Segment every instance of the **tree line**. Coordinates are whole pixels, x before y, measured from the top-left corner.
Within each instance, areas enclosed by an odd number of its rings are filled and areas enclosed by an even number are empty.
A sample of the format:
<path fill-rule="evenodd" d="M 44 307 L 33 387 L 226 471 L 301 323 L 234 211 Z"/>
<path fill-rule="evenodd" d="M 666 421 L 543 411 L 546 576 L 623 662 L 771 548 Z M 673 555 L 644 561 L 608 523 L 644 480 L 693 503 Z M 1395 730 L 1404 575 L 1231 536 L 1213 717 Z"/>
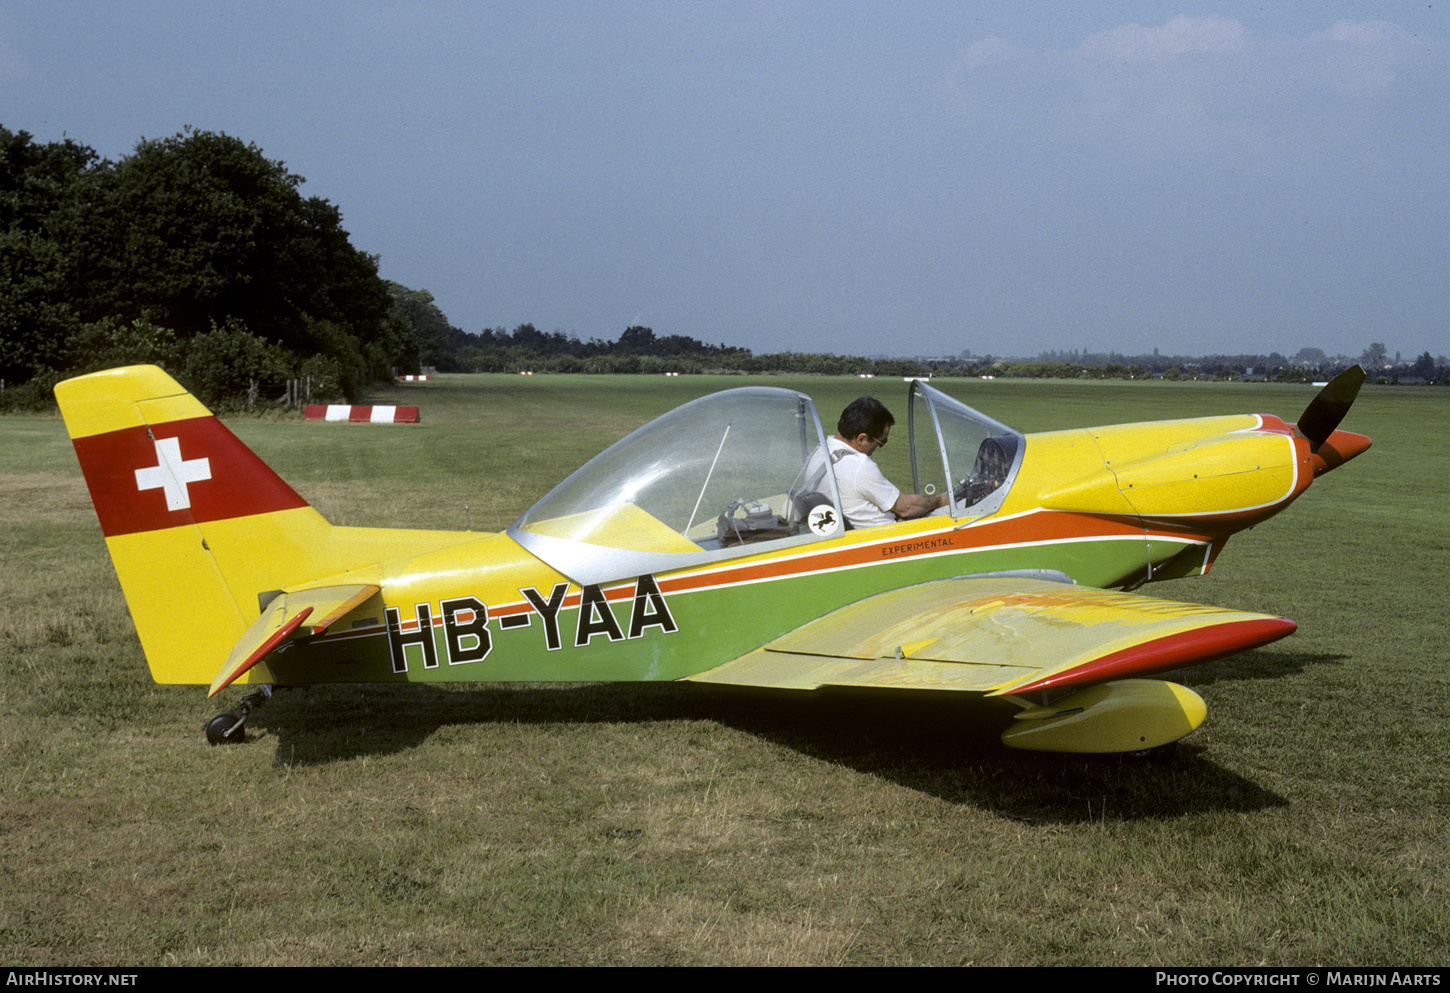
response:
<path fill-rule="evenodd" d="M 1077 378 L 1327 378 L 1356 360 L 1303 348 L 1292 360 L 1281 355 L 1188 357 L 1046 352 L 1034 360 L 959 355 L 889 358 L 784 351 L 765 354 L 631 325 L 612 341 L 538 330 L 533 324 L 466 332 L 451 325 L 430 293 L 381 279 L 378 258 L 353 246 L 335 204 L 300 192 L 304 180 L 248 142 L 223 134 L 189 129 L 164 139 L 144 139 L 115 163 L 70 138 L 44 144 L 0 126 L 0 409 L 50 406 L 52 385 L 66 376 L 132 363 L 159 363 L 210 405 L 225 406 L 281 394 L 287 380 L 307 378 L 317 399 L 353 399 L 372 377 L 427 368 L 458 372 L 680 373 Z M 1384 344 L 1374 342 L 1359 359 L 1377 379 L 1449 382 L 1444 357 L 1390 363 Z"/>
<path fill-rule="evenodd" d="M 307 377 L 323 395 L 353 397 L 373 370 L 418 366 L 418 337 L 404 305 L 408 291 L 380 278 L 377 259 L 353 246 L 335 204 L 299 192 L 304 180 L 248 143 L 224 134 L 189 129 L 165 139 L 142 139 L 131 154 L 112 162 L 71 138 L 44 144 L 0 126 L 0 373 L 6 406 L 48 403 L 51 385 L 65 376 L 129 363 L 154 362 L 168 369 L 208 403 L 224 403 L 249 392 L 279 393 L 288 378 Z"/>
<path fill-rule="evenodd" d="M 1396 354 L 1392 361 L 1385 344 L 1376 342 L 1366 347 L 1358 356 L 1329 355 L 1317 347 L 1303 347 L 1290 358 L 1276 352 L 1262 354 L 1160 355 L 1156 353 L 1130 357 L 1114 354 L 1043 352 L 1036 363 L 1016 363 L 1019 371 L 1042 366 L 1053 368 L 1057 376 L 1116 377 L 1116 373 L 1126 370 L 1132 375 L 1171 379 L 1252 380 L 1294 382 L 1326 380 L 1354 364 L 1362 365 L 1373 380 L 1385 383 L 1413 382 L 1431 384 L 1450 384 L 1450 362 L 1445 356 L 1433 357 L 1427 350 L 1415 359 L 1404 361 Z"/>
<path fill-rule="evenodd" d="M 1330 356 L 1315 348 L 1301 349 L 1293 360 L 1280 355 L 1138 355 L 1043 352 L 1036 360 L 964 353 L 954 356 L 891 358 L 797 352 L 753 353 L 747 348 L 708 345 L 682 335 L 658 336 L 648 327 L 627 328 L 618 341 L 584 340 L 556 331 L 546 335 L 527 323 L 512 330 L 488 328 L 474 335 L 448 326 L 440 314 L 436 348 L 427 352 L 427 362 L 440 371 L 469 372 L 754 374 L 976 377 L 1083 379 L 1256 380 L 1295 382 L 1326 380 L 1353 364 L 1362 364 L 1377 381 L 1450 384 L 1450 371 L 1444 357 L 1434 358 L 1427 352 L 1410 362 L 1390 361 L 1382 344 L 1373 344 L 1358 357 Z"/>

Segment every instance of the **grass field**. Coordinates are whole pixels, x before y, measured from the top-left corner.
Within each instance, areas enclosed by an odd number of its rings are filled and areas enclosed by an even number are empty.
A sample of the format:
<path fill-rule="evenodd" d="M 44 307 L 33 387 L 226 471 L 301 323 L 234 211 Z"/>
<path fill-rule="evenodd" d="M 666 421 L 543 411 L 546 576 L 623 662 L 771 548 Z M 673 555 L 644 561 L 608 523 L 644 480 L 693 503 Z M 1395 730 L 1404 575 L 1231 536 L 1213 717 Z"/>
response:
<path fill-rule="evenodd" d="M 941 696 L 773 695 L 669 684 L 328 687 L 280 695 L 250 723 L 248 745 L 209 749 L 200 728 L 221 707 L 200 688 L 151 684 L 69 442 L 57 417 L 0 419 L 0 960 L 8 964 L 240 965 L 245 964 L 1445 964 L 1450 943 L 1450 679 L 1442 608 L 1450 538 L 1445 512 L 1450 397 L 1440 390 L 1367 387 L 1343 426 L 1375 439 L 1369 453 L 1319 482 L 1285 514 L 1233 540 L 1210 576 L 1149 586 L 1145 593 L 1294 616 L 1295 637 L 1175 676 L 1207 699 L 1210 715 L 1169 766 L 1013 752 L 999 745 L 981 710 Z M 423 424 L 392 427 L 238 419 L 234 430 L 336 524 L 499 529 L 608 442 L 680 401 L 754 379 L 472 376 L 377 391 L 371 401 L 419 403 Z M 945 390 L 1022 431 L 1249 410 L 1296 418 L 1314 390 L 1290 385 L 945 381 Z M 812 393 L 827 421 L 864 387 L 855 379 L 768 380 Z M 868 386 L 894 409 L 905 439 L 905 384 L 879 379 Z M 888 476 L 909 480 L 904 442 L 882 452 Z"/>

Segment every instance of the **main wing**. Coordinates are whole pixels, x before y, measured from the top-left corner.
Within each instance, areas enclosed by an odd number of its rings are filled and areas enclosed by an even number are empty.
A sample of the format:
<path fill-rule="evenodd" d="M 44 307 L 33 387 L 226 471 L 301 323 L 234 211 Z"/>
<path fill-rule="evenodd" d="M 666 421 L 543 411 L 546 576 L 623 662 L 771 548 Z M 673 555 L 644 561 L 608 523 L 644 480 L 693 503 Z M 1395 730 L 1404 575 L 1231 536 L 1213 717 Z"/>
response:
<path fill-rule="evenodd" d="M 1137 750 L 1176 740 L 1200 724 L 1206 709 L 1195 693 L 1172 684 L 1136 678 L 1249 650 L 1285 637 L 1296 629 L 1293 620 L 1042 580 L 1013 577 L 963 577 L 889 591 L 841 608 L 780 637 L 760 649 L 689 679 L 702 682 L 800 689 L 841 686 L 965 691 L 1010 698 L 1022 708 L 1018 723 L 1002 737 L 1016 747 L 1091 752 Z"/>

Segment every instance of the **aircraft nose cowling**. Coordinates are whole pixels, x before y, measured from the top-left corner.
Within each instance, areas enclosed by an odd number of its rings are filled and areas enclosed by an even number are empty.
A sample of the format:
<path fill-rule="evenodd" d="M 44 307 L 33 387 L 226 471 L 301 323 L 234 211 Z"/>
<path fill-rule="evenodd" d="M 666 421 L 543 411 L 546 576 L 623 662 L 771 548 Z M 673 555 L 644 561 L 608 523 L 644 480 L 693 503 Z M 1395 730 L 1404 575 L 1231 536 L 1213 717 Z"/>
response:
<path fill-rule="evenodd" d="M 1336 468 L 1359 455 L 1371 446 L 1371 439 L 1363 435 L 1336 429 L 1309 457 L 1316 478 Z"/>

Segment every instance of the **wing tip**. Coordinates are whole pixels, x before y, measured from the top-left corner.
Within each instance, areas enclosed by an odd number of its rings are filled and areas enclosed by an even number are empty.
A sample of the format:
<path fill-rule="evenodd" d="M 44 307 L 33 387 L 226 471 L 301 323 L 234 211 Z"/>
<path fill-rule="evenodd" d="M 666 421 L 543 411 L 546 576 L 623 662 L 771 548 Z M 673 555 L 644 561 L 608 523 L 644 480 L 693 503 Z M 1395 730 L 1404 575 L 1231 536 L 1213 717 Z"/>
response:
<path fill-rule="evenodd" d="M 1150 675 L 1190 665 L 1197 665 L 1264 646 L 1294 633 L 1298 624 L 1289 618 L 1262 616 L 1203 627 L 1158 638 L 1107 654 L 1071 669 L 994 690 L 988 696 L 1015 695 L 1043 690 Z"/>

